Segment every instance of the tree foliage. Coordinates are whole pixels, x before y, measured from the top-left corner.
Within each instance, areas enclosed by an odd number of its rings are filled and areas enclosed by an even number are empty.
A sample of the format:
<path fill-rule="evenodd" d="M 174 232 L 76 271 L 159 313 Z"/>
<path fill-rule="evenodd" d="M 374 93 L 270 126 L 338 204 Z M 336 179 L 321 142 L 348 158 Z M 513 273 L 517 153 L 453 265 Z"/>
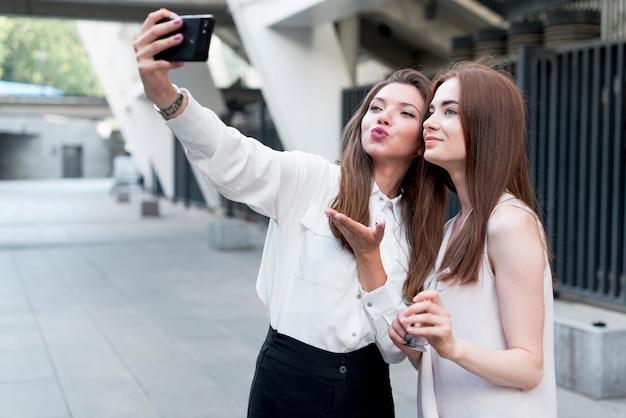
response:
<path fill-rule="evenodd" d="M 90 60 L 80 38 L 75 22 L 71 20 L 50 19 L 14 18 L 0 17 L 0 80 L 46 85 L 63 90 L 66 96 L 103 96 L 102 88 L 91 66 Z"/>

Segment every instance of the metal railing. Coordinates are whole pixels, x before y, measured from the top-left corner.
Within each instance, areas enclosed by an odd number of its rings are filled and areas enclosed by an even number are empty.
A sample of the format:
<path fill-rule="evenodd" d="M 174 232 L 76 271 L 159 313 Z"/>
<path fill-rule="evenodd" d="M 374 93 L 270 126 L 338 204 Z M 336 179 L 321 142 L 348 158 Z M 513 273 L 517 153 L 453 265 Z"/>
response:
<path fill-rule="evenodd" d="M 518 61 L 508 68 L 514 72 L 520 88 L 525 92 L 529 112 L 528 149 L 532 175 L 553 258 L 553 267 L 559 283 L 555 289 L 558 297 L 579 300 L 621 311 L 626 311 L 626 123 L 625 65 L 626 40 L 586 44 L 559 51 L 521 47 Z M 370 88 L 366 86 L 343 91 L 343 119 L 345 123 Z M 458 207 L 454 198 L 448 208 L 448 215 L 454 214 Z"/>
<path fill-rule="evenodd" d="M 565 298 L 580 299 L 590 303 L 626 311 L 626 223 L 624 219 L 626 208 L 626 96 L 624 92 L 626 40 L 581 45 L 557 52 L 525 48 L 520 56 L 518 75 L 519 86 L 528 94 L 529 108 L 529 133 L 528 138 L 529 156 L 535 183 L 554 257 L 554 268 L 560 284 L 556 292 Z"/>
<path fill-rule="evenodd" d="M 622 39 L 626 37 L 626 0 L 602 0 L 602 22 L 601 26 L 602 30 L 602 39 L 607 40 Z"/>

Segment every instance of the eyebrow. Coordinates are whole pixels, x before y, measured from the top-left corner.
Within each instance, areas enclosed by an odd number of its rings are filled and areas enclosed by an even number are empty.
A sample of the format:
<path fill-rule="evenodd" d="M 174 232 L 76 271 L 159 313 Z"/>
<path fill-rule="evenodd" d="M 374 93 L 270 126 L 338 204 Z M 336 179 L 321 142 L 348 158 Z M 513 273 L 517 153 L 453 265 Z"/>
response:
<path fill-rule="evenodd" d="M 441 106 L 445 106 L 451 104 L 459 104 L 457 100 L 451 99 L 447 99 L 449 100 L 443 100 L 445 101 L 441 102 Z M 431 102 L 430 106 L 429 104 L 429 109 L 434 107 L 434 104 Z"/>
<path fill-rule="evenodd" d="M 417 112 L 421 112 L 419 109 L 415 104 L 407 102 L 399 102 L 398 105 L 401 106 L 409 106 L 414 108 Z M 387 104 L 387 100 L 378 96 L 375 96 L 370 103 L 370 104 L 376 101 L 380 101 L 385 103 L 386 104 Z"/>

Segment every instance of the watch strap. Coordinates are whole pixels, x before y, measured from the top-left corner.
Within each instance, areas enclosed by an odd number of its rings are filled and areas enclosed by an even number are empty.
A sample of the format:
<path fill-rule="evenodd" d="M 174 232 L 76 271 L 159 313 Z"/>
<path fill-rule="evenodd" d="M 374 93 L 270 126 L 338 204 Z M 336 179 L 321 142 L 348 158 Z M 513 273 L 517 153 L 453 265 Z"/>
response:
<path fill-rule="evenodd" d="M 174 102 L 166 108 L 162 109 L 154 105 L 155 110 L 159 113 L 164 117 L 169 117 L 175 114 L 179 110 L 182 105 L 184 97 L 182 92 L 179 87 L 174 85 L 176 89 L 178 94 Z"/>

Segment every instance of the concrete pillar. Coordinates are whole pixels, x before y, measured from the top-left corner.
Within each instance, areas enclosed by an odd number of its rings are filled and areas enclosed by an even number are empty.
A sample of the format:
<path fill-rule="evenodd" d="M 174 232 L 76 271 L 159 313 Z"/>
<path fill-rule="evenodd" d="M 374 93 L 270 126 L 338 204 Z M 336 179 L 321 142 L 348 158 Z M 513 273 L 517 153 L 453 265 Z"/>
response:
<path fill-rule="evenodd" d="M 284 146 L 286 150 L 300 150 L 315 153 L 331 160 L 337 159 L 340 151 L 340 137 L 342 128 L 341 113 L 341 89 L 351 86 L 351 77 L 333 21 L 353 15 L 358 10 L 383 2 L 379 0 L 365 0 L 361 2 L 354 2 L 331 0 L 226 0 L 238 31 L 252 64 L 260 74 L 263 83 L 262 90 L 269 109 Z"/>
<path fill-rule="evenodd" d="M 559 386 L 581 393 L 594 399 L 626 398 L 626 357 L 623 353 L 626 342 L 626 314 L 584 304 L 562 301 L 555 301 L 555 353 L 556 379 Z"/>
<path fill-rule="evenodd" d="M 120 130 L 127 144 L 132 147 L 132 156 L 138 169 L 143 175 L 146 189 L 152 189 L 152 169 L 156 173 L 166 198 L 174 197 L 174 137 L 152 105 L 145 97 L 137 69 L 137 64 L 132 45 L 140 26 L 135 24 L 112 22 L 80 21 L 78 25 L 79 32 L 104 91 L 112 112 L 120 126 Z M 219 114 L 224 112 L 225 106 L 223 98 L 211 79 L 207 63 L 187 63 L 182 67 L 169 73 L 172 82 L 188 88 L 200 103 L 214 110 Z M 219 195 L 214 188 L 200 176 L 196 176 L 208 207 L 217 208 L 222 204 Z"/>
<path fill-rule="evenodd" d="M 360 45 L 360 24 L 358 16 L 352 16 L 342 20 L 339 24 L 339 32 L 340 42 L 350 78 L 351 84 L 356 85 L 357 69 L 356 71 Z"/>

